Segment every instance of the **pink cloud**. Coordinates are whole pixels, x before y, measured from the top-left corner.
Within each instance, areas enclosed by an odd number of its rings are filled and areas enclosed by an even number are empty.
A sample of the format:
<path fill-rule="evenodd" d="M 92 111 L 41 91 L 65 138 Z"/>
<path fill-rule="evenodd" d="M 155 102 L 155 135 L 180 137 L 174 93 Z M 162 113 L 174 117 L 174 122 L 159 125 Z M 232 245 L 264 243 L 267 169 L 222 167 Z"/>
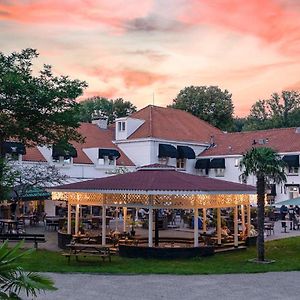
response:
<path fill-rule="evenodd" d="M 122 23 L 135 18 L 141 17 L 145 17 L 151 9 L 153 0 L 143 0 L 137 6 L 135 0 L 129 0 L 125 1 L 121 0 L 108 1 L 104 0 L 46 0 L 42 1 L 40 0 L 26 1 L 10 0 L 0 4 L 0 20 L 8 20 L 25 23 L 47 23 L 64 24 L 93 23 L 102 24 L 114 27 L 118 27 L 122 26 Z"/>
<path fill-rule="evenodd" d="M 206 24 L 221 27 L 244 35 L 245 34 L 255 36 L 267 43 L 274 43 L 285 42 L 279 48 L 287 54 L 300 54 L 300 46 L 299 42 L 300 36 L 300 12 L 288 5 L 284 5 L 276 0 L 253 0 L 249 1 L 231 0 L 214 0 L 192 0 L 187 2 L 179 19 L 184 22 L 195 25 Z"/>

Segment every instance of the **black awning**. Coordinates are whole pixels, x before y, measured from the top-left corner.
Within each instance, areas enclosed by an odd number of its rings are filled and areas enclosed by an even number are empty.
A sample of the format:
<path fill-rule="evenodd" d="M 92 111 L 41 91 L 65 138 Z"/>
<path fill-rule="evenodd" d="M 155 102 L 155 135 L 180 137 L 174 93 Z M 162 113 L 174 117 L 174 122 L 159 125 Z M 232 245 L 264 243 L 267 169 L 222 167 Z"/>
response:
<path fill-rule="evenodd" d="M 178 153 L 176 148 L 173 146 L 169 144 L 159 144 L 159 150 L 158 157 L 165 157 L 176 158 L 178 157 Z"/>
<path fill-rule="evenodd" d="M 17 142 L 4 142 L 4 145 L 5 153 L 14 154 L 18 154 L 25 155 L 26 153 L 26 149 L 24 145 L 24 144 Z"/>
<path fill-rule="evenodd" d="M 287 156 L 283 156 L 282 160 L 289 166 L 287 167 L 299 167 L 299 155 L 285 155 Z"/>
<path fill-rule="evenodd" d="M 211 160 L 209 166 L 210 169 L 225 169 L 225 158 L 215 158 Z"/>
<path fill-rule="evenodd" d="M 178 158 L 184 158 L 191 159 L 195 159 L 196 155 L 195 157 L 195 153 L 194 151 L 191 147 L 187 146 L 177 146 Z"/>
<path fill-rule="evenodd" d="M 196 161 L 195 168 L 198 169 L 208 169 L 210 164 L 210 159 L 199 159 Z"/>
<path fill-rule="evenodd" d="M 103 159 L 105 157 L 109 157 L 107 158 L 112 159 L 114 158 L 118 159 L 121 155 L 118 150 L 114 149 L 99 149 L 98 156 L 98 158 L 102 158 Z"/>
<path fill-rule="evenodd" d="M 60 157 L 64 157 L 64 159 L 68 159 L 72 157 L 77 157 L 77 150 L 69 143 L 64 143 L 60 144 L 56 144 L 52 146 L 52 158 L 58 160 L 59 158 Z"/>

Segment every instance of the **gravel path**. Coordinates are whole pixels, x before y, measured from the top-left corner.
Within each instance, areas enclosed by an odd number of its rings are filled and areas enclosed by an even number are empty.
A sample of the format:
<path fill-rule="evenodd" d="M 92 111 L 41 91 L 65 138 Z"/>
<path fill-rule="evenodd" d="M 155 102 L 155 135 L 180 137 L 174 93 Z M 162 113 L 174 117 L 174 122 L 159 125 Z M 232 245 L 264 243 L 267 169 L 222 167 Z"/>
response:
<path fill-rule="evenodd" d="M 144 275 L 132 276 L 122 275 L 118 276 L 104 275 L 76 274 L 63 274 L 47 273 L 55 280 L 58 291 L 50 293 L 42 294 L 37 299 L 50 300 L 65 300 L 69 299 L 76 300 L 88 300 L 92 299 L 119 300 L 154 300 L 161 299 L 184 300 L 197 299 L 214 300 L 218 299 L 222 300 L 231 299 L 270 299 L 274 300 L 279 299 L 300 299 L 300 292 L 299 288 L 300 276 L 300 272 L 269 272 L 271 273 L 250 274 L 216 275 L 181 276 L 161 275 Z"/>

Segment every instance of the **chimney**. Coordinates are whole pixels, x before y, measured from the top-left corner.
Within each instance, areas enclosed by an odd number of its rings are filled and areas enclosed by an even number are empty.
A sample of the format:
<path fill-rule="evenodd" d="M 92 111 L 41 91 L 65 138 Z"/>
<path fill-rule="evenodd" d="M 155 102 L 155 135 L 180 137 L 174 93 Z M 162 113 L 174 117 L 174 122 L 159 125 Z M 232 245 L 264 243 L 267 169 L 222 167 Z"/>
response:
<path fill-rule="evenodd" d="M 94 110 L 94 113 L 92 113 L 92 124 L 96 124 L 99 128 L 103 129 L 107 129 L 108 125 L 108 117 L 100 110 Z"/>

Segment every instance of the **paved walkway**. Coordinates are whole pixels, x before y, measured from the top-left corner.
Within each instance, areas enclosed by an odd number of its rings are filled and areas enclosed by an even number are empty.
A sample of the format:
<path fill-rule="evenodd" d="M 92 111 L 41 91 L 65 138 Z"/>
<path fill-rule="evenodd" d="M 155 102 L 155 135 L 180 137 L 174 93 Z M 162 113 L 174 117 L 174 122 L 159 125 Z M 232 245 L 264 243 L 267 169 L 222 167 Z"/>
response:
<path fill-rule="evenodd" d="M 76 274 L 56 274 L 52 273 L 46 274 L 54 279 L 58 290 L 54 292 L 49 292 L 41 295 L 36 299 L 41 300 L 66 300 L 70 299 L 75 300 L 94 300 L 98 299 L 113 300 L 155 300 L 159 299 L 186 300 L 203 299 L 208 300 L 223 299 L 221 300 L 248 299 L 254 300 L 257 299 L 277 300 L 286 299 L 295 300 L 300 298 L 300 291 L 298 287 L 300 280 L 300 272 L 271 272 L 273 273 L 250 274 L 216 275 L 180 276 L 161 275 L 119 276 Z"/>

